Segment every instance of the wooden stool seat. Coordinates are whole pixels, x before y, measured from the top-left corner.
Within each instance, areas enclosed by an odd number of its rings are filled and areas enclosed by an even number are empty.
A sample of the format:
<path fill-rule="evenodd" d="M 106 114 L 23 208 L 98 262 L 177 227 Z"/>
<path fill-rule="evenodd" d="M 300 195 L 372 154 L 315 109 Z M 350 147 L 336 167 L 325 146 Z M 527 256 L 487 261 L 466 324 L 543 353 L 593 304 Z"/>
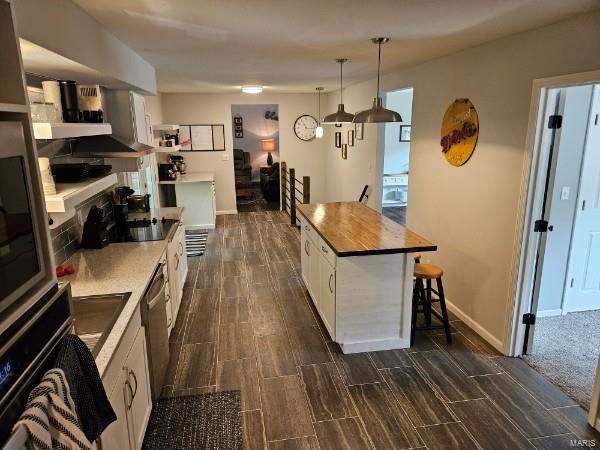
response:
<path fill-rule="evenodd" d="M 443 277 L 443 270 L 439 267 L 432 264 L 419 263 L 414 265 L 414 276 L 418 278 L 425 279 L 437 279 Z"/>

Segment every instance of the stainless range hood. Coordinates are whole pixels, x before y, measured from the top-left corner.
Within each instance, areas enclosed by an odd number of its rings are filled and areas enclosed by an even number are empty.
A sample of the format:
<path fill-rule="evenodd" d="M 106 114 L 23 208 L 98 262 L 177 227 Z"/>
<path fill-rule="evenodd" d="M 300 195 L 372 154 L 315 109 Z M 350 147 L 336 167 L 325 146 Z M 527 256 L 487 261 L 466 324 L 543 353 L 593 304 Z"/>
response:
<path fill-rule="evenodd" d="M 81 156 L 86 155 L 105 158 L 125 158 L 129 157 L 138 158 L 143 157 L 153 152 L 153 147 L 136 141 L 131 141 L 112 135 L 101 135 L 97 136 L 82 137 L 72 142 L 73 155 Z"/>

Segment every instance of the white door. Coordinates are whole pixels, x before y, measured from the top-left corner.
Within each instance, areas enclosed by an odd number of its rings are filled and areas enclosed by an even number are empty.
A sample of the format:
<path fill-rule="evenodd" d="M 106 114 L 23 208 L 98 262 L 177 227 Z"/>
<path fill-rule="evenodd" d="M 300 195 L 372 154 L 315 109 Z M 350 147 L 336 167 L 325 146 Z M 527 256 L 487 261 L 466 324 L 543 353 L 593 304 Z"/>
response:
<path fill-rule="evenodd" d="M 324 256 L 320 255 L 320 299 L 319 312 L 322 320 L 329 333 L 332 340 L 335 340 L 336 336 L 335 329 L 335 317 L 336 313 L 335 300 L 335 286 L 336 282 L 335 275 L 335 270 L 330 264 Z"/>
<path fill-rule="evenodd" d="M 310 263 L 309 264 L 309 268 L 310 272 L 309 277 L 309 291 L 313 299 L 313 303 L 318 310 L 320 310 L 320 264 L 320 260 L 321 256 L 316 246 L 311 239 L 308 239 L 309 244 L 308 246 Z"/>
<path fill-rule="evenodd" d="M 118 419 L 108 426 L 101 436 L 101 448 L 106 449 L 119 449 L 126 450 L 130 449 L 130 442 L 128 430 L 126 400 L 128 402 L 125 382 L 126 380 L 126 372 L 122 370 L 118 378 L 115 386 L 109 398 L 109 401 Z"/>
<path fill-rule="evenodd" d="M 577 311 L 600 309 L 600 118 L 600 85 L 595 85 L 594 91 L 581 177 L 575 225 L 569 262 L 569 273 L 563 313 Z"/>
<path fill-rule="evenodd" d="M 305 286 L 309 289 L 310 269 L 310 262 L 309 247 L 310 243 L 309 238 L 305 230 L 309 227 L 304 225 L 301 232 L 301 241 L 302 245 L 301 254 L 301 262 L 302 276 Z"/>

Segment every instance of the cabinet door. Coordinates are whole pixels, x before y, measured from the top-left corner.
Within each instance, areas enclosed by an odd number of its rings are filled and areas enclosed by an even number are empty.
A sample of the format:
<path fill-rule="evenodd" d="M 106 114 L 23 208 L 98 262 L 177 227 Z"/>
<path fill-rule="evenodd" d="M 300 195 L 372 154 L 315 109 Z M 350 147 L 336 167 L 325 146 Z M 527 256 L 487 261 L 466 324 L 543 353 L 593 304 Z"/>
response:
<path fill-rule="evenodd" d="M 330 265 L 325 256 L 321 255 L 320 258 L 320 301 L 318 309 L 322 320 L 330 334 L 331 339 L 335 341 L 335 326 L 336 304 L 335 292 L 336 276 L 335 269 Z"/>
<path fill-rule="evenodd" d="M 320 297 L 320 274 L 319 261 L 321 257 L 317 248 L 311 239 L 308 239 L 309 257 L 310 261 L 309 266 L 310 270 L 309 279 L 309 283 L 308 287 L 315 306 L 319 311 Z"/>
<path fill-rule="evenodd" d="M 144 327 L 140 327 L 137 335 L 126 361 L 126 379 L 125 384 L 128 392 L 127 399 L 128 419 L 131 444 L 131 448 L 137 450 L 141 449 L 146 429 L 152 408 L 151 393 L 148 362 Z"/>
<path fill-rule="evenodd" d="M 117 449 L 130 450 L 130 443 L 128 430 L 127 403 L 128 402 L 125 382 L 126 380 L 126 374 L 125 370 L 121 370 L 115 386 L 109 398 L 109 401 L 117 417 L 116 421 L 110 424 L 102 434 L 100 440 L 102 449 Z"/>
<path fill-rule="evenodd" d="M 179 258 L 177 250 L 177 245 L 176 236 L 174 236 L 172 241 L 168 243 L 167 252 L 167 266 L 169 285 L 168 293 L 171 300 L 170 304 L 172 308 L 171 312 L 168 313 L 168 316 L 172 315 L 173 323 L 176 319 L 176 314 L 178 313 L 179 303 L 175 304 L 175 303 L 179 297 L 179 277 L 177 272 L 179 264 L 178 260 Z"/>
<path fill-rule="evenodd" d="M 301 236 L 302 249 L 301 247 L 301 261 L 302 277 L 305 284 L 309 290 L 310 274 L 310 258 L 309 249 L 310 241 L 305 231 L 303 225 L 302 229 Z"/>
<path fill-rule="evenodd" d="M 188 266 L 186 250 L 185 233 L 185 228 L 182 222 L 179 225 L 177 236 L 177 246 L 176 250 L 178 255 L 179 266 L 177 270 L 178 275 L 178 279 L 179 297 L 177 300 L 179 304 L 183 295 L 183 289 L 186 279 L 188 271 Z"/>

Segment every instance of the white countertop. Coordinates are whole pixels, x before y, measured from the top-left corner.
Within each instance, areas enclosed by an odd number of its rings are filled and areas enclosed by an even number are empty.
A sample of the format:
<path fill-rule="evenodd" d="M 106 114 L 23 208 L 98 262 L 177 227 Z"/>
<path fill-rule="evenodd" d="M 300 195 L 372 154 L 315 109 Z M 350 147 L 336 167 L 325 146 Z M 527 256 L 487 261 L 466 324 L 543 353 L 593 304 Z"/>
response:
<path fill-rule="evenodd" d="M 210 182 L 214 182 L 214 172 L 188 172 L 185 174 L 180 176 L 175 180 L 163 181 L 159 181 L 159 184 L 170 184 L 189 183 Z"/>
<path fill-rule="evenodd" d="M 180 220 L 184 211 L 184 207 L 161 207 L 157 208 L 153 208 L 148 212 L 129 212 L 129 219 L 133 219 L 149 217 L 154 218 L 160 219 L 164 218 L 169 219 Z"/>
<path fill-rule="evenodd" d="M 74 264 L 77 270 L 75 274 L 60 278 L 60 281 L 70 282 L 73 296 L 83 296 L 131 292 L 130 296 L 96 358 L 96 362 L 101 377 L 102 377 L 149 283 L 156 266 L 165 252 L 167 245 L 167 240 L 133 243 L 115 243 L 99 250 L 82 249 L 73 255 L 64 265 Z"/>

